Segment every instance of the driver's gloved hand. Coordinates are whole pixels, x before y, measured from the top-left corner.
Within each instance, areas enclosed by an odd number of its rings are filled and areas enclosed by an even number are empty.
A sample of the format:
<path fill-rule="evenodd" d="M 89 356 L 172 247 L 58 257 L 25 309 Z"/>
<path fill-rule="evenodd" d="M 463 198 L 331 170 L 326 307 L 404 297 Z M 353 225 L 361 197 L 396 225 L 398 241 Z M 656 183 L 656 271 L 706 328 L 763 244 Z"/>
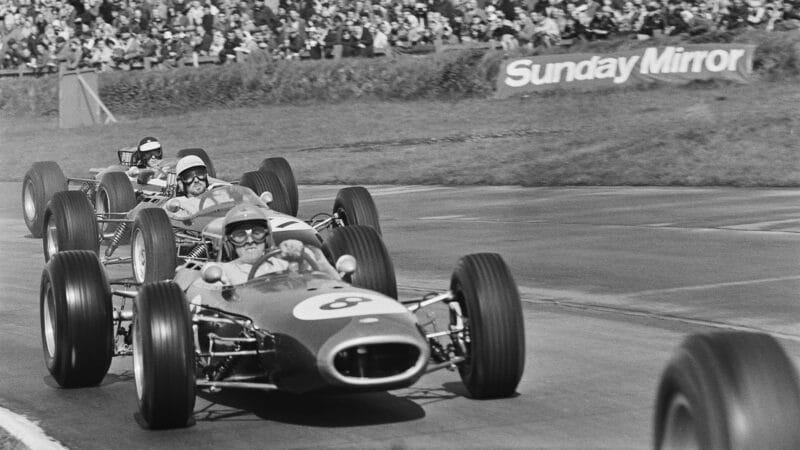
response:
<path fill-rule="evenodd" d="M 285 260 L 291 262 L 296 262 L 298 263 L 303 261 L 304 244 L 301 241 L 293 239 L 288 239 L 283 241 L 279 244 L 279 248 L 281 252 L 280 257 Z"/>

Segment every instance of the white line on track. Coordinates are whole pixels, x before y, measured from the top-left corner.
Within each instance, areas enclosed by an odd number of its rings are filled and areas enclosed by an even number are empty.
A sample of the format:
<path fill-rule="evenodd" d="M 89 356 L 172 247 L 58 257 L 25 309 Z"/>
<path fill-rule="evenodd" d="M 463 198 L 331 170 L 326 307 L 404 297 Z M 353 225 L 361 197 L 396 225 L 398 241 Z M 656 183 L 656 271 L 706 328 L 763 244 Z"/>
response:
<path fill-rule="evenodd" d="M 14 413 L 4 408 L 0 407 L 0 427 L 7 431 L 15 438 L 31 449 L 40 450 L 63 450 L 67 449 L 63 445 L 46 435 L 42 429 L 35 423 L 20 415 Z"/>
<path fill-rule="evenodd" d="M 373 187 L 369 188 L 372 197 L 376 197 L 394 195 L 401 195 L 442 190 L 450 190 L 455 188 L 440 186 L 399 186 L 393 187 L 381 188 L 375 188 Z M 329 196 L 327 197 L 317 197 L 299 200 L 299 203 L 303 203 L 323 201 L 330 201 L 335 199 L 335 196 Z"/>

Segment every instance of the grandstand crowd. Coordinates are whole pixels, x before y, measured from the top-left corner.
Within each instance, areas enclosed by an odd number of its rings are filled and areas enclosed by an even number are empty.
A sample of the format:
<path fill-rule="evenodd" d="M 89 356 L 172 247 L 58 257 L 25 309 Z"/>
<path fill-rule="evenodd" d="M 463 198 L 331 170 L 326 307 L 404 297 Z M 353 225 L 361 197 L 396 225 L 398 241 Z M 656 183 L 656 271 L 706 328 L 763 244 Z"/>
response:
<path fill-rule="evenodd" d="M 771 30 L 800 28 L 800 0 L 279 0 L 83 0 L 0 0 L 0 69 L 29 69 L 39 73 L 54 72 L 61 61 L 70 69 L 88 67 L 103 71 L 137 68 L 167 68 L 204 61 L 221 64 L 249 59 L 313 59 L 343 57 L 369 57 L 407 51 L 421 46 L 492 42 L 505 49 L 558 45 L 577 40 L 597 40 L 620 34 L 639 40 L 658 35 L 700 34 L 715 30 L 753 28 Z"/>

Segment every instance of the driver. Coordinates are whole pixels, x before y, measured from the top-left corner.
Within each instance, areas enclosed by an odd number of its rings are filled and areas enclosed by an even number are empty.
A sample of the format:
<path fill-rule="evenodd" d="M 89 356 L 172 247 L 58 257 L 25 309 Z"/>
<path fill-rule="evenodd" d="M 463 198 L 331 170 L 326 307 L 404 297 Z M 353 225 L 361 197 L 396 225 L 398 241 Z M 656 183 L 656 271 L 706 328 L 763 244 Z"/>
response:
<path fill-rule="evenodd" d="M 180 210 L 180 216 L 189 216 L 195 214 L 199 211 L 200 201 L 200 196 L 205 193 L 209 185 L 207 169 L 206 165 L 200 157 L 194 155 L 190 155 L 182 158 L 178 161 L 175 169 L 178 177 L 179 196 L 175 198 L 177 199 Z"/>
<path fill-rule="evenodd" d="M 247 204 L 242 204 L 233 208 L 226 214 L 223 224 L 224 229 L 223 246 L 229 249 L 232 247 L 237 259 L 227 262 L 218 263 L 224 273 L 221 280 L 224 284 L 241 284 L 246 282 L 254 264 L 270 250 L 274 248 L 274 242 L 266 212 L 258 206 Z M 279 244 L 280 254 L 266 260 L 258 269 L 255 276 L 290 270 L 298 270 L 304 259 L 304 252 L 316 261 L 319 269 L 338 276 L 337 272 L 329 264 L 320 250 L 313 247 L 306 247 L 299 240 L 287 239 Z"/>
<path fill-rule="evenodd" d="M 133 155 L 132 160 L 133 166 L 126 172 L 129 177 L 136 177 L 144 170 L 149 169 L 154 171 L 160 179 L 166 178 L 166 174 L 160 166 L 163 156 L 163 151 L 160 142 L 154 137 L 145 137 L 139 143 L 136 150 Z"/>

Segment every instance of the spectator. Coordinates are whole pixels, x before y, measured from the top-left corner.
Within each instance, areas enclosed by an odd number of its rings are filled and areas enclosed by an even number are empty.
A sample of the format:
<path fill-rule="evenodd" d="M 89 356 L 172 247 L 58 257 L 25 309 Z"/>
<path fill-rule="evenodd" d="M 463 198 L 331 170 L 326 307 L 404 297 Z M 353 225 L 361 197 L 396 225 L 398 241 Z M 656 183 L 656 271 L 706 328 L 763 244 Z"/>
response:
<path fill-rule="evenodd" d="M 115 67 L 114 62 L 112 57 L 113 55 L 111 47 L 114 45 L 114 41 L 110 39 L 99 39 L 95 44 L 94 48 L 93 48 L 89 62 L 90 66 L 95 68 L 102 72 L 110 71 Z"/>
<path fill-rule="evenodd" d="M 352 56 L 365 57 L 369 57 L 373 56 L 373 37 L 370 31 L 364 27 L 364 25 L 359 21 L 355 21 L 351 27 L 353 47 L 353 52 Z"/>
<path fill-rule="evenodd" d="M 539 12 L 533 11 L 530 15 L 534 25 L 533 32 L 533 46 L 536 47 L 543 46 L 548 48 L 558 44 L 560 40 L 560 31 L 555 21 Z"/>

